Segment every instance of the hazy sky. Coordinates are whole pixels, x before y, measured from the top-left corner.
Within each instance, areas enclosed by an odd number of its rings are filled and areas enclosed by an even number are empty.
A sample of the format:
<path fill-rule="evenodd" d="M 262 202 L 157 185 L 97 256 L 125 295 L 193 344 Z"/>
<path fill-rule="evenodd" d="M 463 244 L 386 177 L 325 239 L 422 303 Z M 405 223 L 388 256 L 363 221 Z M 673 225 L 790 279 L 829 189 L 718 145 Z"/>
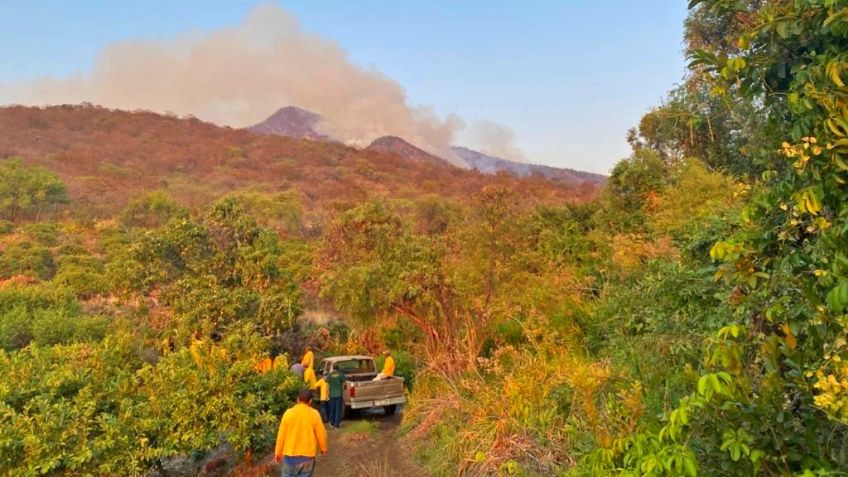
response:
<path fill-rule="evenodd" d="M 340 44 L 354 63 L 380 72 L 402 84 L 412 105 L 431 106 L 440 117 L 455 113 L 469 126 L 459 131 L 457 141 L 474 147 L 473 125 L 491 121 L 512 129 L 516 145 L 530 162 L 604 172 L 629 151 L 624 136 L 646 110 L 658 103 L 666 91 L 682 78 L 686 64 L 681 53 L 685 0 L 436 1 L 290 0 L 278 4 L 299 19 L 303 30 Z M 258 2 L 233 0 L 175 1 L 147 0 L 143 2 L 2 0 L 0 16 L 5 21 L 0 33 L 0 83 L 23 82 L 42 77 L 62 78 L 87 74 L 104 46 L 129 39 L 168 40 L 179 34 L 203 32 L 237 25 Z M 15 98 L 0 98 L 7 103 Z"/>

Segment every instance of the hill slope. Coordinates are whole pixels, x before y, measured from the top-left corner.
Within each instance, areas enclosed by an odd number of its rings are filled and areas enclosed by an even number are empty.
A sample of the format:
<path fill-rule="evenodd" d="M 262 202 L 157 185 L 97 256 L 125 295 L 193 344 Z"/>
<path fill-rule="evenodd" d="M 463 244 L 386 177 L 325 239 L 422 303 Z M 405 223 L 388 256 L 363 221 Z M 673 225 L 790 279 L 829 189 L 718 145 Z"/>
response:
<path fill-rule="evenodd" d="M 383 136 L 373 141 L 365 150 L 374 152 L 390 154 L 398 156 L 404 159 L 416 162 L 427 162 L 437 164 L 450 164 L 440 157 L 429 153 L 409 143 L 403 139 L 395 136 Z"/>
<path fill-rule="evenodd" d="M 313 140 L 329 140 L 327 136 L 321 134 L 316 131 L 317 124 L 321 121 L 321 116 L 316 113 L 292 106 L 288 106 L 278 110 L 272 115 L 265 120 L 248 128 L 251 131 L 260 134 L 273 134 L 288 137 Z"/>
<path fill-rule="evenodd" d="M 571 184 L 586 182 L 597 184 L 603 184 L 606 180 L 605 176 L 578 170 L 517 162 L 491 156 L 463 147 L 454 147 L 453 149 L 459 157 L 463 160 L 473 169 L 486 174 L 495 174 L 501 172 L 505 172 L 521 177 L 540 175 L 552 180 Z"/>
<path fill-rule="evenodd" d="M 603 184 L 607 178 L 602 175 L 572 169 L 522 163 L 495 157 L 463 147 L 454 147 L 453 150 L 461 163 L 484 174 L 496 174 L 504 172 L 520 177 L 539 175 L 558 182 L 578 185 L 587 182 L 593 184 Z M 332 139 L 316 132 L 315 127 L 321 119 L 321 115 L 291 105 L 280 109 L 264 121 L 248 128 L 251 132 L 314 140 L 330 140 Z M 394 136 L 383 136 L 373 141 L 365 150 L 397 155 L 405 159 L 420 162 L 444 163 L 452 164 L 450 161 L 427 152 L 415 146 L 402 138 Z"/>
<path fill-rule="evenodd" d="M 499 184 L 516 189 L 529 200 L 550 203 L 584 199 L 593 195 L 596 187 L 576 187 L 535 178 L 523 179 L 489 176 L 455 167 L 440 161 L 398 161 L 396 156 L 372 150 L 358 150 L 338 143 L 288 138 L 277 135 L 258 135 L 249 131 L 221 127 L 192 118 L 184 119 L 147 112 L 129 112 L 96 107 L 67 105 L 43 108 L 17 106 L 0 108 L 0 157 L 18 156 L 56 171 L 67 184 L 75 207 L 87 207 L 93 212 L 109 213 L 146 190 L 163 189 L 187 204 L 200 205 L 230 191 L 248 188 L 265 192 L 297 191 L 306 210 L 325 209 L 339 203 L 362 200 L 372 196 L 411 198 L 431 194 L 462 199 L 488 185 Z"/>

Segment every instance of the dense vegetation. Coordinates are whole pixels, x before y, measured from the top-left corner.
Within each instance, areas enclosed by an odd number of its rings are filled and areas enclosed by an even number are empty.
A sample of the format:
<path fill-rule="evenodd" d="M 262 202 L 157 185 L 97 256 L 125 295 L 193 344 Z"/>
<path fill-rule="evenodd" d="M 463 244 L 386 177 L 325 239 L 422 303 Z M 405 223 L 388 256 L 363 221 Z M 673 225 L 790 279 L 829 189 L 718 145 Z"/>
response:
<path fill-rule="evenodd" d="M 846 185 L 848 170 L 848 2 L 840 0 L 694 0 L 685 26 L 691 73 L 628 135 L 634 152 L 615 166 L 604 191 L 590 201 L 586 190 L 504 176 L 493 177 L 357 152 L 339 145 L 256 137 L 187 120 L 76 107 L 36 110 L 13 108 L 3 114 L 27 119 L 5 138 L 4 150 L 24 157 L 0 160 L 0 366 L 0 471 L 12 475 L 145 474 L 179 455 L 200 455 L 223 444 L 248 454 L 267 448 L 275 420 L 299 384 L 285 371 L 257 372 L 254 365 L 272 349 L 295 354 L 306 341 L 325 353 L 395 349 L 401 371 L 413 383 L 403 425 L 423 461 L 435 475 L 842 475 L 848 466 L 848 282 Z M 137 181 L 114 168 L 135 167 L 149 174 Z M 113 134 L 129 138 L 119 145 L 97 141 Z M 149 165 L 135 162 L 154 143 Z"/>

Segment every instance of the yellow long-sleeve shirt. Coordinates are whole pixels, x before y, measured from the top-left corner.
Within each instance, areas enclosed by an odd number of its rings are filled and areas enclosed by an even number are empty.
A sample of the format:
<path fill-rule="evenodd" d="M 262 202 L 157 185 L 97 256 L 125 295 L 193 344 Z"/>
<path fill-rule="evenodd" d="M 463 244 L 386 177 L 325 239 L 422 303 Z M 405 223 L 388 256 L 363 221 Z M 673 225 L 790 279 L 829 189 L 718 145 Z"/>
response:
<path fill-rule="evenodd" d="M 315 457 L 319 451 L 327 453 L 327 440 L 325 428 L 320 415 L 317 410 L 304 403 L 299 402 L 294 406 L 287 410 L 282 417 L 276 440 L 275 451 L 275 456 L 290 456 Z"/>
<path fill-rule="evenodd" d="M 301 363 L 304 367 L 314 368 L 314 354 L 311 350 L 306 352 L 302 358 Z"/>
<path fill-rule="evenodd" d="M 395 363 L 392 357 L 388 356 L 384 363 L 382 372 L 386 377 L 390 377 L 394 375 L 395 369 Z"/>
<path fill-rule="evenodd" d="M 329 401 L 329 386 L 326 380 L 322 377 L 316 383 L 309 388 L 314 389 L 319 389 L 320 393 L 319 401 Z"/>
<path fill-rule="evenodd" d="M 316 376 L 314 371 L 311 367 L 309 368 L 305 368 L 303 378 L 304 376 L 304 380 L 310 388 L 312 388 L 316 382 Z"/>

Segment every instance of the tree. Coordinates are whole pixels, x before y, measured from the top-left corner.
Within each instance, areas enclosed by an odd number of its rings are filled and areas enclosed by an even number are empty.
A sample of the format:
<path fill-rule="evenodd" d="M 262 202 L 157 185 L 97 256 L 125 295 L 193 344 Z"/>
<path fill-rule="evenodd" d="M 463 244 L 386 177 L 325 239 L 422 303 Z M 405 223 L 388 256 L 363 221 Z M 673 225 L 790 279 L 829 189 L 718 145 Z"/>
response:
<path fill-rule="evenodd" d="M 15 220 L 25 215 L 35 215 L 37 220 L 41 213 L 50 207 L 69 202 L 66 188 L 57 175 L 40 166 L 27 166 L 18 158 L 11 158 L 0 161 L 0 215 L 11 220 Z"/>
<path fill-rule="evenodd" d="M 693 65 L 708 75 L 715 93 L 758 103 L 784 124 L 776 130 L 790 131 L 777 150 L 741 217 L 744 228 L 711 247 L 710 256 L 722 265 L 715 276 L 733 286 L 731 300 L 735 317 L 712 337 L 695 391 L 682 399 L 659 432 L 647 432 L 619 441 L 608 454 L 595 454 L 603 468 L 637 472 L 651 466 L 655 475 L 695 475 L 698 467 L 706 475 L 830 475 L 848 469 L 848 411 L 846 321 L 848 314 L 848 196 L 845 186 L 848 181 L 848 90 L 843 76 L 848 64 L 848 1 L 842 0 L 692 0 L 698 15 L 711 18 L 736 34 L 726 43 L 721 37 L 707 41 L 692 51 Z"/>

